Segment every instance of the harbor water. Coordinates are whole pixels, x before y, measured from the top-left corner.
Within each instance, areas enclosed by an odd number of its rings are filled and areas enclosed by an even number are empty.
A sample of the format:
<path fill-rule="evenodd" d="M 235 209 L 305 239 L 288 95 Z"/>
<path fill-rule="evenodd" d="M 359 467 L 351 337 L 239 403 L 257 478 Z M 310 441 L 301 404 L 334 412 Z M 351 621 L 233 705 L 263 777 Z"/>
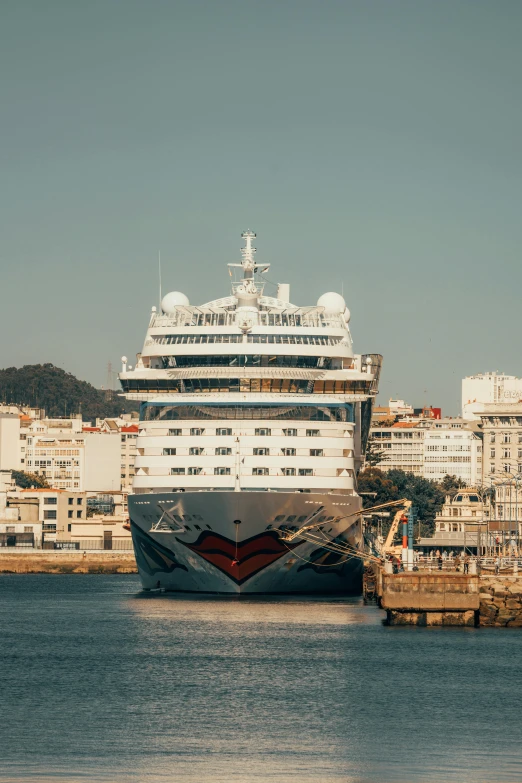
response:
<path fill-rule="evenodd" d="M 2 665 L 0 712 L 0 781 L 92 781 L 102 783 L 125 781 L 246 781 L 274 783 L 417 781 L 522 781 L 522 665 L 520 629 L 392 628 L 382 626 L 383 612 L 356 599 L 290 598 L 221 599 L 217 598 L 142 594 L 137 576 L 65 575 L 1 575 L 0 580 L 0 650 Z"/>

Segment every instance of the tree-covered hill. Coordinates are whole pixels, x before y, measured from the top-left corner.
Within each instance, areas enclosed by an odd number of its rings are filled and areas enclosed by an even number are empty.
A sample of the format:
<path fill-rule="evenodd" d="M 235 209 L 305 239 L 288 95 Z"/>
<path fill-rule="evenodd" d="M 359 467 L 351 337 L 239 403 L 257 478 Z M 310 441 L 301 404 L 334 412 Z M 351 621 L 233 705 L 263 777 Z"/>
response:
<path fill-rule="evenodd" d="M 0 370 L 0 402 L 44 408 L 48 417 L 70 415 L 81 413 L 84 420 L 93 420 L 97 417 L 103 418 L 115 416 L 138 409 L 138 404 L 129 402 L 113 393 L 111 399 L 107 399 L 105 392 L 96 388 L 87 382 L 79 380 L 73 375 L 51 364 L 27 365 L 20 368 L 12 367 Z"/>

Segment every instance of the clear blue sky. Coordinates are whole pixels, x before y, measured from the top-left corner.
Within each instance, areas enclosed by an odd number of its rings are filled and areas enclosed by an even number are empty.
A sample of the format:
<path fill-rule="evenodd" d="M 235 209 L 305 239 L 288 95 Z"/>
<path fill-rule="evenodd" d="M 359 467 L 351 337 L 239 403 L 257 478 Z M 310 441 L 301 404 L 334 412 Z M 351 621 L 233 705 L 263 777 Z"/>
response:
<path fill-rule="evenodd" d="M 181 289 L 196 303 L 229 293 L 225 262 L 238 260 L 241 231 L 249 227 L 258 232 L 258 257 L 273 264 L 270 277 L 291 283 L 292 301 L 312 304 L 323 291 L 345 289 L 357 351 L 384 354 L 381 400 L 396 394 L 416 404 L 429 403 L 457 413 L 463 375 L 494 368 L 515 374 L 522 373 L 520 346 L 522 131 L 521 73 L 522 5 L 518 0 L 160 0 L 13 0 L 2 4 L 0 15 L 0 267 L 0 367 L 50 361 L 99 386 L 105 382 L 107 361 L 140 351 L 151 305 L 157 302 L 157 250 L 163 251 L 164 290 Z"/>

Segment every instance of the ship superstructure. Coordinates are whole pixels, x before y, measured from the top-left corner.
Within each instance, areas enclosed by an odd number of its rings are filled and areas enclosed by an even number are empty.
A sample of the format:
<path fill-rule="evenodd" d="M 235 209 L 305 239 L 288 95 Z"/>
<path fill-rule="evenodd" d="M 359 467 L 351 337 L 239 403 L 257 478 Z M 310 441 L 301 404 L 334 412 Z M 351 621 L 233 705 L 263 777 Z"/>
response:
<path fill-rule="evenodd" d="M 332 292 L 322 295 L 314 306 L 300 307 L 289 302 L 289 285 L 279 284 L 276 297 L 265 296 L 263 276 L 270 265 L 255 262 L 254 232 L 246 231 L 241 263 L 229 265 L 231 273 L 240 273 L 229 296 L 194 307 L 181 292 L 171 292 L 162 299 L 159 311 L 153 308 L 143 349 L 133 370 L 124 358 L 120 380 L 126 397 L 142 401 L 133 490 L 129 498 L 129 510 L 139 571 L 145 588 L 222 592 L 338 592 L 355 588 L 360 568 L 359 559 L 345 559 L 302 540 L 289 545 L 282 541 L 277 530 L 313 523 L 327 540 L 338 539 L 361 545 L 360 502 L 355 487 L 369 429 L 372 402 L 377 390 L 381 359 L 380 355 L 354 355 L 349 326 L 350 315 L 342 296 Z"/>

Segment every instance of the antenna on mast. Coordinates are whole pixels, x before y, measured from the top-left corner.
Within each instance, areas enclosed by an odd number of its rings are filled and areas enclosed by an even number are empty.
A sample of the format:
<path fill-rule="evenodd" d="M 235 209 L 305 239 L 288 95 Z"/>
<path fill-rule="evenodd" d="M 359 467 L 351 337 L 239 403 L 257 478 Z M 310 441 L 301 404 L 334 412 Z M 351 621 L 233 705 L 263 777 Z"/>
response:
<path fill-rule="evenodd" d="M 161 265 L 161 252 L 159 249 L 158 254 L 158 260 L 159 282 L 159 312 L 161 313 L 162 290 L 162 286 Z"/>

